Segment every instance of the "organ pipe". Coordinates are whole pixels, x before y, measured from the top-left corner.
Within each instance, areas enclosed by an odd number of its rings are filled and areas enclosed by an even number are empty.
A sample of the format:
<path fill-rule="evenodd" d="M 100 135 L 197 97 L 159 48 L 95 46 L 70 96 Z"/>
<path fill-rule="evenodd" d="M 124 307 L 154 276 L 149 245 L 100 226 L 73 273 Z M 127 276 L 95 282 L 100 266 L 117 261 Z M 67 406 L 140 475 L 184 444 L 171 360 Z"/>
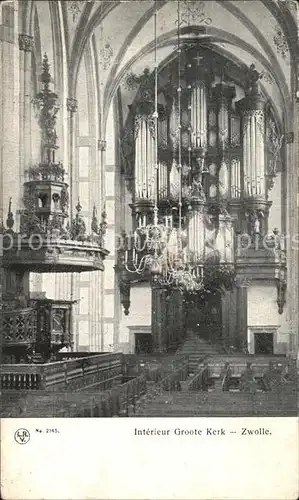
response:
<path fill-rule="evenodd" d="M 167 164 L 163 162 L 159 164 L 159 168 L 158 173 L 159 173 L 158 178 L 159 192 L 158 192 L 160 201 L 161 200 L 163 200 L 167 199 L 168 195 L 168 169 Z"/>
<path fill-rule="evenodd" d="M 223 148 L 225 147 L 228 141 L 228 136 L 229 132 L 228 127 L 228 107 L 226 102 L 222 101 L 220 105 L 218 116 L 219 138 L 219 145 Z"/>
<path fill-rule="evenodd" d="M 231 162 L 231 195 L 232 199 L 240 198 L 241 188 L 240 167 L 240 161 L 238 158 L 234 158 Z"/>
<path fill-rule="evenodd" d="M 155 142 L 152 131 L 152 124 L 149 117 L 147 115 L 141 116 L 140 115 L 135 118 L 135 129 L 136 133 L 135 142 L 135 194 L 137 199 L 144 199 L 153 200 L 155 195 L 154 190 L 155 175 L 154 160 L 154 154 Z"/>
<path fill-rule="evenodd" d="M 245 194 L 251 197 L 260 196 L 265 194 L 265 172 L 264 149 L 264 121 L 265 119 L 263 110 L 251 110 L 245 112 L 243 134 L 243 153 L 244 175 L 244 180 Z"/>
<path fill-rule="evenodd" d="M 192 144 L 193 148 L 201 148 L 205 149 L 207 145 L 207 88 L 204 82 L 199 82 L 192 88 L 191 95 L 191 118 L 192 140 Z"/>

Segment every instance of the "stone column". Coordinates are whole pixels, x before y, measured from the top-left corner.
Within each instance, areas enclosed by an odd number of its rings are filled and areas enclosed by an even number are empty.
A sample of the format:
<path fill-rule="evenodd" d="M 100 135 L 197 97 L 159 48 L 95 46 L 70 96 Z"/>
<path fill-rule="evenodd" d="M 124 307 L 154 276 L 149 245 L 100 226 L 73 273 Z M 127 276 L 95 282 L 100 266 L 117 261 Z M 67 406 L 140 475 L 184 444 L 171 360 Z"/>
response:
<path fill-rule="evenodd" d="M 298 313 L 298 227 L 298 199 L 296 199 L 298 195 L 298 172 L 296 168 L 298 161 L 299 151 L 295 155 L 295 150 L 296 142 L 298 147 L 298 138 L 295 139 L 293 131 L 286 134 L 286 143 L 285 147 L 286 153 L 286 163 L 290 168 L 287 169 L 287 195 L 286 199 L 287 207 L 287 237 L 286 246 L 287 268 L 287 280 L 286 311 L 289 333 L 289 353 L 292 357 L 296 357 L 298 352 L 298 331 L 299 326 Z"/>
<path fill-rule="evenodd" d="M 19 118 L 20 112 L 20 83 L 19 85 L 20 73 L 19 60 L 21 54 L 18 47 L 18 18 L 17 5 L 15 5 L 14 15 L 14 26 L 9 26 L 1 25 L 0 34 L 0 75 L 1 89 L 0 112 L 0 169 L 1 182 L 0 205 L 1 221 L 5 222 L 10 195 L 12 198 L 12 210 L 16 216 L 16 209 L 19 209 L 21 195 L 20 178 L 20 142 L 19 138 L 20 124 Z M 14 230 L 18 230 L 18 217 L 16 217 Z"/>
<path fill-rule="evenodd" d="M 167 352 L 169 345 L 170 341 L 169 334 L 167 327 L 167 304 L 166 300 L 167 296 L 167 292 L 164 288 L 161 291 L 161 322 L 162 338 L 162 342 L 163 350 Z"/>
<path fill-rule="evenodd" d="M 229 343 L 229 338 L 230 316 L 231 312 L 230 310 L 231 300 L 230 291 L 225 291 L 225 292 L 221 299 L 222 315 L 222 342 L 224 346 L 228 347 Z"/>
<path fill-rule="evenodd" d="M 237 281 L 236 296 L 236 308 L 237 312 L 236 325 L 236 332 L 235 345 L 238 349 L 247 348 L 247 332 L 248 324 L 247 315 L 248 307 L 247 294 L 247 290 L 249 283 L 246 278 L 242 278 Z"/>
<path fill-rule="evenodd" d="M 161 353 L 165 351 L 163 335 L 165 335 L 165 332 L 163 332 L 163 317 L 162 294 L 162 290 L 158 284 L 153 281 L 152 286 L 152 326 L 153 348 L 154 352 L 159 352 Z"/>
<path fill-rule="evenodd" d="M 76 177 L 74 169 L 75 155 L 75 120 L 75 114 L 78 108 L 78 100 L 72 97 L 68 97 L 66 102 L 67 106 L 68 116 L 69 143 L 69 170 L 68 170 L 70 189 L 70 204 L 69 211 L 71 215 L 77 200 L 77 193 L 74 192 L 75 190 Z"/>
<path fill-rule="evenodd" d="M 181 343 L 183 339 L 185 334 L 185 326 L 184 315 L 184 311 L 183 294 L 182 296 L 179 292 L 178 301 L 178 314 L 179 334 L 179 338 Z"/>
<path fill-rule="evenodd" d="M 78 108 L 78 104 L 77 99 L 70 97 L 66 100 L 68 115 L 69 148 L 69 160 L 68 171 L 70 191 L 69 214 L 71 218 L 73 215 L 73 208 L 76 204 L 75 199 L 76 194 L 74 188 L 76 180 L 76 176 L 74 171 L 75 153 L 75 113 Z M 75 305 L 72 309 L 72 313 L 70 318 L 71 334 L 72 338 L 71 347 L 73 351 L 76 347 L 78 342 L 77 333 L 77 325 L 75 317 L 76 313 L 74 309 L 79 306 Z M 77 300 L 78 280 L 78 275 L 74 273 L 71 273 L 70 280 L 70 300 Z"/>
<path fill-rule="evenodd" d="M 22 208 L 22 203 L 21 201 L 24 187 L 23 187 L 25 179 L 25 172 L 31 164 L 32 156 L 32 145 L 31 141 L 32 127 L 31 115 L 32 111 L 32 104 L 31 100 L 32 94 L 32 81 L 31 77 L 32 73 L 32 52 L 34 48 L 34 39 L 31 35 L 22 33 L 18 35 L 19 53 L 19 138 L 19 146 L 20 150 L 19 161 L 19 179 L 20 193 L 19 208 Z M 35 273 L 31 273 L 31 281 L 34 291 L 41 290 L 43 281 L 42 275 Z M 19 221 L 17 215 L 16 220 L 16 226 L 18 227 Z"/>
<path fill-rule="evenodd" d="M 107 168 L 105 160 L 106 160 L 107 141 L 104 137 L 98 140 L 99 167 L 100 171 L 97 180 L 100 190 L 100 196 L 101 206 L 104 206 L 106 198 L 106 174 Z M 100 338 L 98 342 L 99 350 L 104 351 L 105 350 L 104 341 L 104 332 L 105 328 L 104 313 L 104 305 L 105 287 L 104 272 L 99 272 L 97 278 L 98 282 L 97 284 L 100 296 L 99 315 L 100 328 L 99 333 Z M 120 307 L 121 301 L 118 287 L 115 291 L 115 310 L 118 311 L 118 325 L 120 320 Z M 118 330 L 115 324 L 114 331 L 113 343 L 119 342 L 119 329 Z M 117 202 L 115 205 L 115 223 L 120 220 L 120 215 L 117 211 Z M 114 231 L 120 232 L 121 228 L 114 225 Z M 115 167 L 114 171 L 116 176 L 116 168 L 117 162 L 115 156 L 114 159 Z M 117 200 L 119 194 L 114 190 L 114 194 Z M 117 260 L 114 261 L 117 265 Z"/>
<path fill-rule="evenodd" d="M 173 342 L 173 332 L 171 326 L 171 308 L 170 310 L 171 302 L 171 298 L 170 291 L 168 290 L 166 291 L 165 292 L 165 323 L 166 337 L 168 342 L 168 346 L 171 346 Z"/>
<path fill-rule="evenodd" d="M 31 96 L 31 85 L 32 63 L 32 53 L 34 46 L 34 38 L 27 34 L 19 34 L 20 64 L 20 143 L 23 150 L 20 156 L 20 162 L 23 163 L 23 168 L 20 173 L 24 176 L 23 170 L 28 168 L 31 158 L 31 113 L 32 109 Z"/>

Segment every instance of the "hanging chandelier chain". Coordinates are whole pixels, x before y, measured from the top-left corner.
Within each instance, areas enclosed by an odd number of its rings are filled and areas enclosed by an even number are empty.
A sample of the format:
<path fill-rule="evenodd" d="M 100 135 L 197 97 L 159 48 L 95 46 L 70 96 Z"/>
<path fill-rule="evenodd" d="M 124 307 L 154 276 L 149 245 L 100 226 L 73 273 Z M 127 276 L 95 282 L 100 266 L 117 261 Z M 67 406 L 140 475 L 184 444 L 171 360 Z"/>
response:
<path fill-rule="evenodd" d="M 157 7 L 155 1 L 154 25 L 155 52 L 155 60 L 154 64 L 155 78 L 155 109 L 154 113 L 155 133 L 154 155 L 155 167 L 155 196 L 154 219 L 154 225 L 158 225 L 158 74 L 157 51 Z"/>
<path fill-rule="evenodd" d="M 179 251 L 181 251 L 181 247 L 182 213 L 182 143 L 181 130 L 182 126 L 181 115 L 181 90 L 182 92 L 181 83 L 181 41 L 180 26 L 181 22 L 180 9 L 180 0 L 178 0 L 177 9 L 177 41 L 178 63 L 178 106 L 179 128 L 179 143 L 178 147 L 179 159 L 178 165 L 179 171 L 179 200 L 178 204 L 179 222 L 179 230 L 178 234 L 179 238 Z"/>

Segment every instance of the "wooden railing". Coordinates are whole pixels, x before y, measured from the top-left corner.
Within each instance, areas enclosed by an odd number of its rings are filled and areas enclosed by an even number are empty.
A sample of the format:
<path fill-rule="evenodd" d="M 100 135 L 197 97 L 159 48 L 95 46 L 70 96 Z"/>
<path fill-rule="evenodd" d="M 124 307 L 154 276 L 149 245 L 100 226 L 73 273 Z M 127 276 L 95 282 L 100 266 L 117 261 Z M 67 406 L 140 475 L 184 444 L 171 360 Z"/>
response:
<path fill-rule="evenodd" d="M 124 355 L 124 364 L 125 370 L 128 375 L 132 375 L 141 374 L 145 372 L 148 368 L 153 366 L 155 367 L 159 365 L 162 371 L 164 372 L 171 369 L 171 370 L 179 366 L 183 362 L 181 361 L 186 361 L 186 356 L 182 356 L 178 357 L 177 355 L 172 357 L 168 355 L 158 353 L 157 355 L 136 355 L 128 354 Z"/>
<path fill-rule="evenodd" d="M 222 382 L 222 391 L 229 391 L 229 383 L 231 376 L 231 368 L 229 364 L 227 364 Z"/>
<path fill-rule="evenodd" d="M 75 351 L 73 352 L 59 352 L 55 354 L 55 361 L 64 361 L 74 359 L 83 358 L 97 356 L 102 356 L 106 354 L 111 354 L 107 352 L 93 352 L 79 351 Z"/>
<path fill-rule="evenodd" d="M 54 394 L 50 391 L 41 390 L 29 391 L 10 391 L 8 390 L 3 392 L 1 416 L 10 417 L 93 417 L 127 416 L 134 414 L 137 401 L 146 393 L 148 386 L 152 387 L 152 383 L 148 381 L 145 374 L 131 379 L 125 383 L 116 385 L 106 390 L 96 390 L 92 392 L 84 391 L 57 392 Z M 159 374 L 157 370 L 157 379 Z"/>
<path fill-rule="evenodd" d="M 65 407 L 64 416 L 71 417 L 110 417 L 127 416 L 130 405 L 134 408 L 137 401 L 146 391 L 146 377 L 142 375 L 125 383 L 95 395 L 93 394 L 88 397 L 85 393 L 82 394 L 82 398 L 78 404 L 73 404 L 70 406 L 68 399 L 71 400 L 72 396 L 70 394 L 65 402 Z"/>
<path fill-rule="evenodd" d="M 116 388 L 106 391 L 101 395 L 101 399 L 99 403 L 95 402 L 91 416 L 98 417 L 128 416 L 131 406 L 134 414 L 136 404 L 139 398 L 146 393 L 147 387 L 146 375 L 141 375 L 121 385 Z"/>
<path fill-rule="evenodd" d="M 16 364 L 10 365 L 2 365 L 0 369 L 2 389 L 67 391 L 94 388 L 100 384 L 108 387 L 116 383 L 121 382 L 123 366 L 122 363 L 122 353 L 117 354 L 104 354 L 87 356 L 80 358 L 43 364 L 21 365 Z"/>
<path fill-rule="evenodd" d="M 39 366 L 29 365 L 3 365 L 0 367 L 1 379 L 1 389 L 29 390 L 37 390 L 42 388 L 42 374 Z"/>

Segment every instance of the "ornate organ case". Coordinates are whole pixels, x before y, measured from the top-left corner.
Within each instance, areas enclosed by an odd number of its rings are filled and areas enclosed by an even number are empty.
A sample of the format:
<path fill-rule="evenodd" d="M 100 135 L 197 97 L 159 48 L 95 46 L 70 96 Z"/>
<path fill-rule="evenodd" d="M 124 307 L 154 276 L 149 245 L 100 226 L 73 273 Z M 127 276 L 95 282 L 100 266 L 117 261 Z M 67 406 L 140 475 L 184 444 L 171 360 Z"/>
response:
<path fill-rule="evenodd" d="M 173 60 L 159 72 L 158 85 L 158 172 L 154 168 L 153 153 L 155 145 L 153 125 L 154 99 L 154 74 L 147 69 L 139 79 L 140 85 L 135 100 L 131 106 L 125 134 L 121 141 L 121 149 L 126 159 L 124 165 L 124 175 L 131 181 L 133 230 L 152 223 L 155 189 L 157 185 L 159 217 L 165 226 L 173 228 L 174 234 L 178 227 L 178 205 L 181 192 L 185 252 L 194 256 L 196 262 L 236 263 L 235 253 L 238 233 L 246 233 L 249 242 L 259 242 L 268 232 L 268 214 L 272 203 L 268 198 L 278 166 L 281 166 L 280 151 L 283 139 L 280 128 L 270 104 L 262 91 L 261 76 L 253 66 L 241 68 L 207 48 L 195 43 L 192 47 L 182 48 L 179 79 L 177 60 Z"/>
<path fill-rule="evenodd" d="M 179 191 L 182 191 L 183 224 L 188 234 L 189 250 L 204 252 L 203 259 L 209 254 L 212 248 L 220 252 L 222 261 L 233 260 L 233 252 L 228 249 L 233 247 L 233 232 L 245 232 L 252 236 L 256 233 L 265 234 L 268 230 L 267 224 L 268 212 L 271 205 L 268 198 L 271 181 L 276 172 L 273 166 L 277 159 L 276 151 L 269 137 L 273 131 L 278 146 L 280 131 L 260 88 L 260 75 L 253 67 L 243 70 L 206 48 L 195 46 L 182 52 L 181 74 L 179 83 L 177 61 L 172 61 L 159 75 L 158 169 L 157 180 L 154 165 L 154 132 L 153 123 L 154 101 L 154 75 L 147 69 L 140 80 L 140 87 L 134 102 L 130 107 L 131 136 L 127 134 L 125 147 L 129 166 L 133 202 L 132 206 L 133 228 L 148 224 L 152 218 L 155 184 L 158 190 L 159 213 L 164 223 L 176 226 Z M 213 232 L 218 234 L 212 245 L 210 237 Z M 181 176 L 178 162 L 181 147 Z M 180 93 L 180 110 L 178 104 L 178 93 Z"/>

